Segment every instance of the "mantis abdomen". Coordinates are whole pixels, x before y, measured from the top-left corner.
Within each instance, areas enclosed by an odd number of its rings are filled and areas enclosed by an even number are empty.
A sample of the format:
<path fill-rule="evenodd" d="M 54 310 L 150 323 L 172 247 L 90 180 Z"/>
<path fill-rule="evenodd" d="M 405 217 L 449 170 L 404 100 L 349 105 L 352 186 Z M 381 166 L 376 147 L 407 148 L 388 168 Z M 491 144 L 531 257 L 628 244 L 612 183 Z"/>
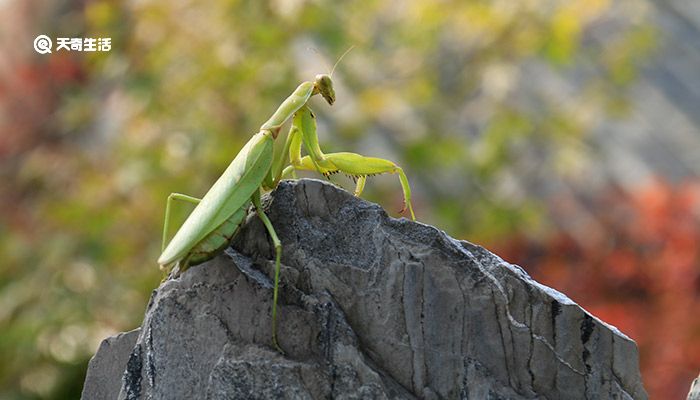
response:
<path fill-rule="evenodd" d="M 189 265 L 196 265 L 208 261 L 224 249 L 230 242 L 232 238 L 236 235 L 247 215 L 247 212 L 250 205 L 250 200 L 248 202 L 217 228 L 206 236 L 191 249 L 189 257 L 187 261 Z"/>

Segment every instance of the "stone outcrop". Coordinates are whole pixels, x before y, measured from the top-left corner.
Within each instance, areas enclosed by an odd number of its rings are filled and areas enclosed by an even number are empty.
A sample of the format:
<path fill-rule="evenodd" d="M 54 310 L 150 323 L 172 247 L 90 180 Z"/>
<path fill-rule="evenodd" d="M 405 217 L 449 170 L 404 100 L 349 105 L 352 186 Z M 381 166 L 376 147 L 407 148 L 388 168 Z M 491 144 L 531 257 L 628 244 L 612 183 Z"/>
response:
<path fill-rule="evenodd" d="M 687 400 L 700 400 L 700 374 L 698 377 L 694 379 L 691 385 L 691 387 L 687 397 Z"/>
<path fill-rule="evenodd" d="M 564 295 L 531 279 L 520 267 L 509 264 L 480 246 L 454 239 L 434 227 L 401 219 L 392 219 L 378 206 L 358 198 L 330 184 L 314 180 L 285 181 L 265 200 L 265 208 L 283 244 L 282 279 L 278 333 L 284 356 L 270 347 L 273 258 L 273 247 L 261 222 L 252 212 L 229 250 L 218 257 L 162 284 L 153 294 L 140 330 L 106 340 L 91 362 L 82 399 L 298 399 L 647 399 L 639 373 L 636 343 L 614 328 L 595 318 Z"/>

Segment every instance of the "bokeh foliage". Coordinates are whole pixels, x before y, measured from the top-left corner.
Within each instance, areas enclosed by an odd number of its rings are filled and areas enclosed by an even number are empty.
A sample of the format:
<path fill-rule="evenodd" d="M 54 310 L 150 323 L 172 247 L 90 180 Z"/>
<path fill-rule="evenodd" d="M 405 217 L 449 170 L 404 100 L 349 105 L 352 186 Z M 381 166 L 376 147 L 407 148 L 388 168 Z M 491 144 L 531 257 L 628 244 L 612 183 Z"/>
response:
<path fill-rule="evenodd" d="M 662 179 L 656 179 L 631 193 L 612 187 L 588 196 L 588 203 L 598 213 L 594 223 L 584 224 L 574 232 L 555 228 L 547 237 L 529 238 L 514 236 L 499 242 L 495 250 L 503 257 L 526 266 L 535 279 L 549 286 L 560 288 L 596 316 L 614 325 L 635 340 L 639 349 L 644 385 L 652 399 L 684 399 L 700 367 L 700 320 L 694 317 L 700 307 L 700 250 L 697 245 L 700 240 L 700 180 L 690 178 L 675 184 Z M 572 212 L 565 204 L 556 213 L 564 214 Z"/>
<path fill-rule="evenodd" d="M 64 1 L 45 22 L 54 36 L 112 37 L 111 53 L 58 54 L 30 61 L 56 96 L 55 104 L 30 145 L 7 151 L 1 162 L 0 271 L 0 398 L 77 398 L 87 360 L 104 336 L 138 326 L 150 292 L 161 280 L 156 264 L 166 195 L 175 190 L 197 196 L 205 192 L 242 145 L 297 84 L 327 70 L 350 45 L 357 46 L 334 70 L 338 101 L 332 109 L 317 99 L 311 102 L 318 116 L 321 143 L 325 151 L 347 150 L 392 159 L 404 167 L 412 183 L 418 219 L 441 227 L 453 236 L 484 243 L 523 230 L 530 232 L 546 229 L 542 208 L 530 184 L 543 177 L 564 177 L 582 173 L 592 156 L 585 135 L 612 111 L 624 110 L 624 87 L 633 80 L 638 63 L 653 43 L 651 32 L 637 13 L 622 23 L 610 19 L 611 7 L 626 9 L 623 2 L 614 5 L 606 0 L 514 1 L 377 1 L 343 2 L 292 0 L 260 1 L 99 1 L 83 3 Z M 401 192 L 396 177 L 377 177 L 368 182 L 365 196 L 393 212 L 401 207 Z M 537 78 L 540 73 L 576 82 L 563 98 Z M 593 33 L 607 26 L 603 40 Z"/>

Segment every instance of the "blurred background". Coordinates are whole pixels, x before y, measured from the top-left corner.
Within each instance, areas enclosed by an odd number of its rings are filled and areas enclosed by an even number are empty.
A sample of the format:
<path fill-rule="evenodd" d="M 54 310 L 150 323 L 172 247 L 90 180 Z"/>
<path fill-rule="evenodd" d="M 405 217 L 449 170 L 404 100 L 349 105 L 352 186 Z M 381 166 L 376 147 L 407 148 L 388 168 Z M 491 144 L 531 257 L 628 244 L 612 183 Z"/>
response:
<path fill-rule="evenodd" d="M 653 399 L 683 399 L 700 368 L 700 5 L 694 0 L 512 0 L 446 1 L 414 0 L 339 2 L 324 0 L 220 1 L 0 0 L 0 399 L 78 399 L 88 361 L 104 337 L 139 326 L 150 293 L 162 279 L 156 265 L 166 196 L 174 191 L 201 196 L 249 138 L 299 82 L 329 71 L 339 56 L 353 44 L 357 47 L 340 62 L 333 77 L 338 99 L 333 108 L 314 98 L 323 150 L 347 150 L 394 160 L 405 169 L 412 185 L 417 219 L 441 228 L 454 237 L 484 245 L 575 300 L 598 317 L 620 328 L 639 344 L 644 384 Z M 56 51 L 42 56 L 31 45 L 38 34 L 56 37 L 110 37 L 113 45 L 109 52 Z M 401 206 L 401 191 L 396 177 L 384 176 L 370 179 L 364 197 L 383 205 L 394 217 Z M 335 180 L 351 190 L 350 181 Z"/>

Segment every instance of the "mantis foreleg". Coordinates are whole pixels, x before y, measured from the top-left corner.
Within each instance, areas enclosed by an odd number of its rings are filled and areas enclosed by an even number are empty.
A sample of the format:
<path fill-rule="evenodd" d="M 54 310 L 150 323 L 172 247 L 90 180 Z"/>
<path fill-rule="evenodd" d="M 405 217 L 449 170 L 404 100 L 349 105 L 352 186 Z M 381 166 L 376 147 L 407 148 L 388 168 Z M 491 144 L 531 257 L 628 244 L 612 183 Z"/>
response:
<path fill-rule="evenodd" d="M 308 106 L 302 106 L 296 113 L 293 122 L 298 126 L 302 136 L 306 151 L 313 160 L 320 164 L 322 164 L 325 160 L 325 156 L 320 148 L 316 126 L 315 116 L 312 111 Z"/>
<path fill-rule="evenodd" d="M 398 173 L 404 196 L 404 208 L 402 212 L 408 209 L 413 220 L 415 220 L 411 202 L 411 190 L 407 179 L 402 169 L 391 161 L 372 157 L 367 157 L 353 153 L 336 153 L 324 154 L 320 147 L 316 127 L 315 115 L 305 104 L 298 109 L 294 116 L 289 136 L 289 157 L 291 165 L 285 168 L 281 177 L 294 172 L 296 169 L 315 170 L 326 177 L 337 172 L 342 172 L 352 177 L 356 182 L 355 196 L 359 196 L 364 188 L 367 176 L 386 173 Z M 302 143 L 309 155 L 301 158 L 301 151 Z"/>
<path fill-rule="evenodd" d="M 323 160 L 323 154 L 320 149 L 316 132 L 315 115 L 305 103 L 314 92 L 313 85 L 309 86 L 306 81 L 300 85 L 291 96 L 287 98 L 273 115 L 261 128 L 271 130 L 276 138 L 282 123 L 292 117 L 292 123 L 282 152 L 276 154 L 272 165 L 271 172 L 262 185 L 266 188 L 274 188 L 282 177 L 293 171 L 288 168 L 283 170 L 285 157 L 288 152 L 291 165 L 298 164 L 301 158 L 301 146 L 304 145 L 306 150 L 312 156 L 315 164 Z M 323 97 L 332 104 L 334 100 L 334 93 L 331 88 L 325 88 L 331 91 Z M 316 164 L 316 170 L 322 174 L 321 168 Z M 333 96 L 329 99 L 326 95 Z"/>
<path fill-rule="evenodd" d="M 363 192 L 367 177 L 365 176 L 361 176 L 357 178 L 356 187 L 355 192 L 354 190 L 354 195 L 359 197 L 362 193 Z"/>
<path fill-rule="evenodd" d="M 290 147 L 290 161 L 293 166 L 298 166 L 301 161 L 301 145 L 303 144 L 317 172 L 327 177 L 327 164 L 325 160 L 325 156 L 321 150 L 318 141 L 315 117 L 309 106 L 302 106 L 295 114 L 292 123 L 299 138 L 293 143 L 296 147 Z"/>
<path fill-rule="evenodd" d="M 371 157 L 366 157 L 355 153 L 343 152 L 338 153 L 331 153 L 325 154 L 325 161 L 329 164 L 328 173 L 332 173 L 341 172 L 348 175 L 358 181 L 355 192 L 358 196 L 364 188 L 366 177 L 385 173 L 398 174 L 402 188 L 404 197 L 404 208 L 401 212 L 408 210 L 413 220 L 415 220 L 411 202 L 411 192 L 407 177 L 401 168 L 391 161 L 379 158 Z M 310 170 L 314 170 L 314 163 L 310 156 L 306 156 L 301 159 L 300 165 L 294 167 L 299 169 Z"/>

